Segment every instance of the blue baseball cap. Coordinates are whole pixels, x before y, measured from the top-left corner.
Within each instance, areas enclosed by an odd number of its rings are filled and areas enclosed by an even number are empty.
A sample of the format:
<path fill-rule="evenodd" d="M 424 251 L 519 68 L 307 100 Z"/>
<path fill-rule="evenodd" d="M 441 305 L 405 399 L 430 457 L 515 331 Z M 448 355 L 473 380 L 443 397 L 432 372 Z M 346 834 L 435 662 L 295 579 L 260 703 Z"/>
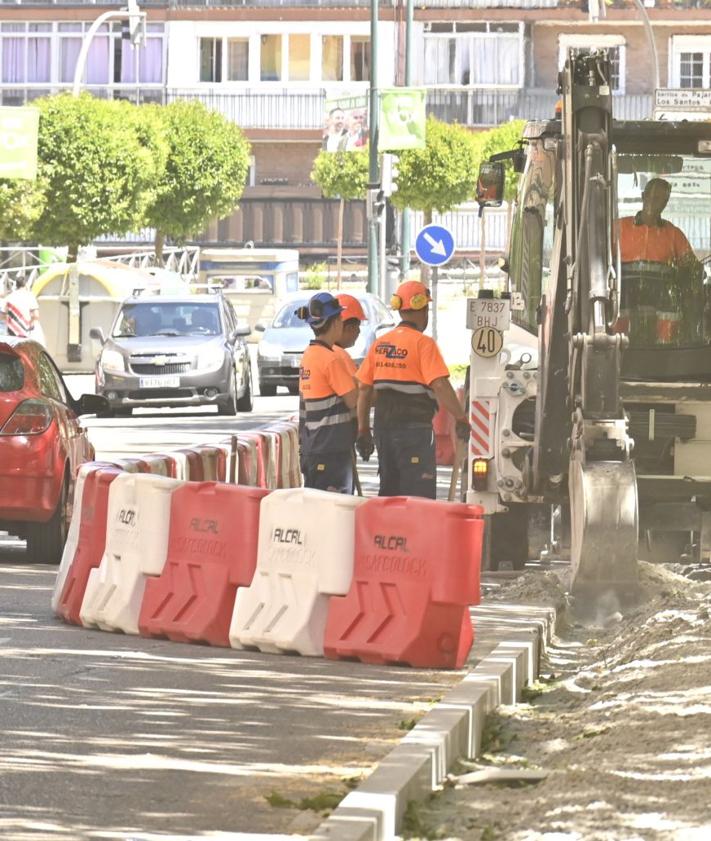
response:
<path fill-rule="evenodd" d="M 339 315 L 343 310 L 337 299 L 328 292 L 319 292 L 310 299 L 307 306 L 301 307 L 296 311 L 296 316 L 307 322 L 310 326 L 318 328 L 325 324 L 329 319 Z"/>

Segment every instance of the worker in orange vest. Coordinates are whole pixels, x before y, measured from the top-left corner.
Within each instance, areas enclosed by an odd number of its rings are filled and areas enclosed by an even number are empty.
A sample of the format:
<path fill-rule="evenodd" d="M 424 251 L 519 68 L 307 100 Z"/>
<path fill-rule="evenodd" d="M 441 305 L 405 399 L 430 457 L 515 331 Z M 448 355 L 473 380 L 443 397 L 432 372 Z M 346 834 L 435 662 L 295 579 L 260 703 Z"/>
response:
<path fill-rule="evenodd" d="M 692 248 L 683 232 L 672 223 L 663 219 L 661 215 L 669 200 L 671 192 L 671 184 L 663 178 L 652 178 L 646 185 L 642 194 L 642 210 L 634 216 L 620 218 L 619 225 L 621 263 L 644 261 L 663 263 L 678 266 L 685 263 L 693 265 L 698 263 Z"/>
<path fill-rule="evenodd" d="M 435 440 L 432 422 L 439 403 L 455 418 L 457 435 L 468 441 L 470 428 L 465 412 L 450 382 L 448 368 L 435 341 L 423 333 L 428 325 L 430 296 L 429 290 L 419 281 L 406 281 L 399 286 L 391 301 L 391 308 L 399 311 L 402 320 L 399 325 L 375 340 L 358 372 L 358 435 L 355 446 L 362 458 L 368 459 L 376 446 L 378 452 L 380 483 L 379 496 L 407 495 L 436 498 Z M 374 439 L 370 427 L 370 412 L 375 401 Z"/>
<path fill-rule="evenodd" d="M 334 297 L 325 291 L 312 296 L 307 306 L 298 308 L 296 315 L 311 326 L 315 336 L 302 356 L 299 385 L 300 399 L 300 430 L 301 464 L 305 487 L 350 494 L 353 488 L 352 454 L 353 436 L 353 414 L 357 401 L 357 390 L 352 374 L 334 348 L 343 331 L 343 323 L 340 317 L 342 308 Z"/>

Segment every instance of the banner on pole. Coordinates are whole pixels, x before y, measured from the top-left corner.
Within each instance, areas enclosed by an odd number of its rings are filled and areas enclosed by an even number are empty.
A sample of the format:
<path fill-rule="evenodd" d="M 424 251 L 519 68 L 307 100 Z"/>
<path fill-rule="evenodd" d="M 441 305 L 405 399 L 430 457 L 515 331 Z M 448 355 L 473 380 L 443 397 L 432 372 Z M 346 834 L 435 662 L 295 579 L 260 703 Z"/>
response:
<path fill-rule="evenodd" d="M 37 172 L 37 161 L 39 110 L 33 107 L 0 106 L 0 178 L 35 180 Z"/>
<path fill-rule="evenodd" d="M 426 122 L 426 88 L 408 88 L 400 87 L 381 91 L 380 102 L 380 119 L 378 145 L 379 151 L 391 151 L 411 149 L 420 149 L 425 147 Z"/>
<path fill-rule="evenodd" d="M 368 142 L 367 97 L 363 94 L 356 94 L 326 100 L 326 112 L 322 148 L 330 152 L 357 151 L 367 146 Z"/>

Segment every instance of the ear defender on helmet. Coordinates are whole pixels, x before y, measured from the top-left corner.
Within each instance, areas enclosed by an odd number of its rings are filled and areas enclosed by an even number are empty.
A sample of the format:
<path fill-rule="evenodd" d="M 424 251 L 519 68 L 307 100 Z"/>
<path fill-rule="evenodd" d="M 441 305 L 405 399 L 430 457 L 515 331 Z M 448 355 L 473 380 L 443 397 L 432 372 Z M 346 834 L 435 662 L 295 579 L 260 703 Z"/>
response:
<path fill-rule="evenodd" d="M 421 293 L 413 296 L 410 301 L 410 308 L 414 310 L 418 310 L 422 309 L 426 307 L 428 303 L 428 299 L 427 295 Z"/>
<path fill-rule="evenodd" d="M 309 315 L 309 311 L 307 306 L 302 306 L 295 310 L 295 316 L 301 320 L 306 321 Z"/>
<path fill-rule="evenodd" d="M 397 294 L 393 294 L 390 301 L 390 309 L 397 311 L 401 309 L 403 302 L 401 297 Z"/>

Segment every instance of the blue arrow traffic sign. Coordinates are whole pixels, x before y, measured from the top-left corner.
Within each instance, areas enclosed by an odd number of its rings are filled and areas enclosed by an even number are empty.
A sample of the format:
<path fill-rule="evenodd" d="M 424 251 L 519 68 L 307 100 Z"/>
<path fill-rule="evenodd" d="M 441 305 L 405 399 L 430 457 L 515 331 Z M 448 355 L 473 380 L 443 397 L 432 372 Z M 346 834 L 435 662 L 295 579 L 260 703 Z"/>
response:
<path fill-rule="evenodd" d="M 440 266 L 449 261 L 455 251 L 455 245 L 452 233 L 445 227 L 433 224 L 429 224 L 420 230 L 415 240 L 415 250 L 420 261 L 430 266 Z"/>

